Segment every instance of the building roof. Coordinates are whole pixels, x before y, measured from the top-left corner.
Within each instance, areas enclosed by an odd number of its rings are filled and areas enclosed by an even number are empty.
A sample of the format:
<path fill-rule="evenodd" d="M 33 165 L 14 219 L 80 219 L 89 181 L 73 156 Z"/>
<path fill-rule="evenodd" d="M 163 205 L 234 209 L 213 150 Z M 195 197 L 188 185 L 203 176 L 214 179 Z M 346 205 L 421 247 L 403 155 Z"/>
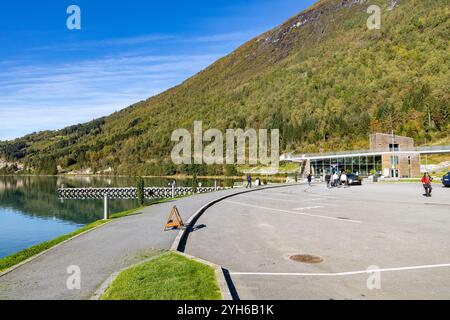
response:
<path fill-rule="evenodd" d="M 292 161 L 294 162 L 308 160 L 317 160 L 326 159 L 343 158 L 365 156 L 377 156 L 387 154 L 397 154 L 395 155 L 404 154 L 417 154 L 421 155 L 430 154 L 443 154 L 450 153 L 450 146 L 434 146 L 432 147 L 425 147 L 413 148 L 405 150 L 399 151 L 387 151 L 365 150 L 360 150 L 346 151 L 330 153 L 308 154 L 299 155 L 287 154 L 281 156 L 279 161 Z"/>

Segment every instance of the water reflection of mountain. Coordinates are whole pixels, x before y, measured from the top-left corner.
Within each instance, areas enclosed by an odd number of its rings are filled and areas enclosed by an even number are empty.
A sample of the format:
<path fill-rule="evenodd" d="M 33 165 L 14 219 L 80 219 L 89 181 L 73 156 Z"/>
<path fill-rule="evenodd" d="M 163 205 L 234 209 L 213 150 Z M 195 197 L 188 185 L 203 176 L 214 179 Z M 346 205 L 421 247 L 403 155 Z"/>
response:
<path fill-rule="evenodd" d="M 85 224 L 97 220 L 102 217 L 102 200 L 67 200 L 63 202 L 57 197 L 56 189 L 63 184 L 70 187 L 101 186 L 111 186 L 113 181 L 102 181 L 88 177 L 79 179 L 54 177 L 36 177 L 0 177 L 0 208 L 11 208 L 24 214 L 44 218 L 55 218 L 69 221 L 81 224 Z M 113 213 L 132 208 L 136 204 L 131 200 L 115 200 L 110 202 L 110 208 Z"/>
<path fill-rule="evenodd" d="M 11 208 L 21 212 L 27 215 L 43 218 L 55 218 L 81 224 L 85 224 L 100 219 L 103 211 L 103 204 L 101 200 L 66 200 L 62 202 L 58 199 L 56 189 L 64 185 L 66 187 L 129 187 L 135 185 L 135 179 L 131 177 L 97 177 L 85 176 L 87 177 L 73 176 L 54 177 L 48 176 L 0 176 L 0 213 L 2 208 Z M 111 213 L 115 213 L 135 207 L 136 202 L 132 200 L 111 200 L 109 204 Z M 146 186 L 166 186 L 173 180 L 158 178 L 148 178 L 144 180 Z M 178 180 L 176 185 L 183 186 L 187 186 L 191 184 L 191 180 Z M 200 180 L 203 186 L 214 186 L 214 181 Z"/>

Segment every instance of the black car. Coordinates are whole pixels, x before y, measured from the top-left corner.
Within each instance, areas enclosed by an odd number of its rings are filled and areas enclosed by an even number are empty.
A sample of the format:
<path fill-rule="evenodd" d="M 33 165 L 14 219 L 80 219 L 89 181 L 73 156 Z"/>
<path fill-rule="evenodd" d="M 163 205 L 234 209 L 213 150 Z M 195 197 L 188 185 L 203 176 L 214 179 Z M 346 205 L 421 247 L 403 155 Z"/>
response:
<path fill-rule="evenodd" d="M 445 187 L 450 187 L 450 172 L 449 172 L 442 178 L 442 182 Z"/>
<path fill-rule="evenodd" d="M 347 175 L 347 181 L 348 185 L 362 185 L 362 179 L 358 176 L 356 174 L 350 173 L 348 174 Z"/>

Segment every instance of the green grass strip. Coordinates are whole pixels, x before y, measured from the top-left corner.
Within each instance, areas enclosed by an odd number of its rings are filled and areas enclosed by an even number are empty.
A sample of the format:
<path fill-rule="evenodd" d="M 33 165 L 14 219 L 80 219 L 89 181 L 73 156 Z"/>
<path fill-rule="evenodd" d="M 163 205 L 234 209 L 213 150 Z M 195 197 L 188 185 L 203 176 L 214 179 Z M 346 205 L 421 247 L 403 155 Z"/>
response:
<path fill-rule="evenodd" d="M 79 229 L 67 234 L 63 235 L 51 240 L 33 246 L 13 254 L 4 258 L 0 259 L 0 272 L 10 268 L 42 252 L 49 249 L 58 244 L 76 236 L 82 233 L 97 227 L 104 224 L 109 221 L 123 217 L 136 214 L 136 213 L 143 208 L 137 208 L 111 215 L 109 220 L 99 220 L 85 226 Z"/>
<path fill-rule="evenodd" d="M 33 246 L 18 252 L 6 257 L 0 259 L 0 272 L 4 271 L 36 255 L 44 251 L 49 249 L 58 244 L 89 230 L 99 226 L 111 220 L 133 215 L 137 214 L 139 210 L 143 209 L 145 207 L 140 207 L 110 215 L 110 220 L 99 220 L 92 223 L 70 233 L 65 235 L 60 236 L 56 238 Z M 183 198 L 191 195 L 187 195 L 174 198 L 162 199 L 153 201 L 148 205 L 154 205 L 168 202 Z"/>
<path fill-rule="evenodd" d="M 173 252 L 168 252 L 150 261 L 138 265 L 121 272 L 101 298 L 101 300 L 223 300 L 215 274 L 215 270 L 211 267 Z"/>

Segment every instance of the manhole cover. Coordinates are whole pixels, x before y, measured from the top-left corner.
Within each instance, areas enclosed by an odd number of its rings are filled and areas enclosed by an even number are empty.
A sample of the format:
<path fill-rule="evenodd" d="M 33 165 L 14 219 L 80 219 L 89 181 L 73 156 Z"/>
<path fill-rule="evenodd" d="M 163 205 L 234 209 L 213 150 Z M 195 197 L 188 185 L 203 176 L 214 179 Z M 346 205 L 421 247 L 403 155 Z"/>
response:
<path fill-rule="evenodd" d="M 311 264 L 317 264 L 323 262 L 323 259 L 317 256 L 309 255 L 294 255 L 289 258 L 293 261 Z"/>

